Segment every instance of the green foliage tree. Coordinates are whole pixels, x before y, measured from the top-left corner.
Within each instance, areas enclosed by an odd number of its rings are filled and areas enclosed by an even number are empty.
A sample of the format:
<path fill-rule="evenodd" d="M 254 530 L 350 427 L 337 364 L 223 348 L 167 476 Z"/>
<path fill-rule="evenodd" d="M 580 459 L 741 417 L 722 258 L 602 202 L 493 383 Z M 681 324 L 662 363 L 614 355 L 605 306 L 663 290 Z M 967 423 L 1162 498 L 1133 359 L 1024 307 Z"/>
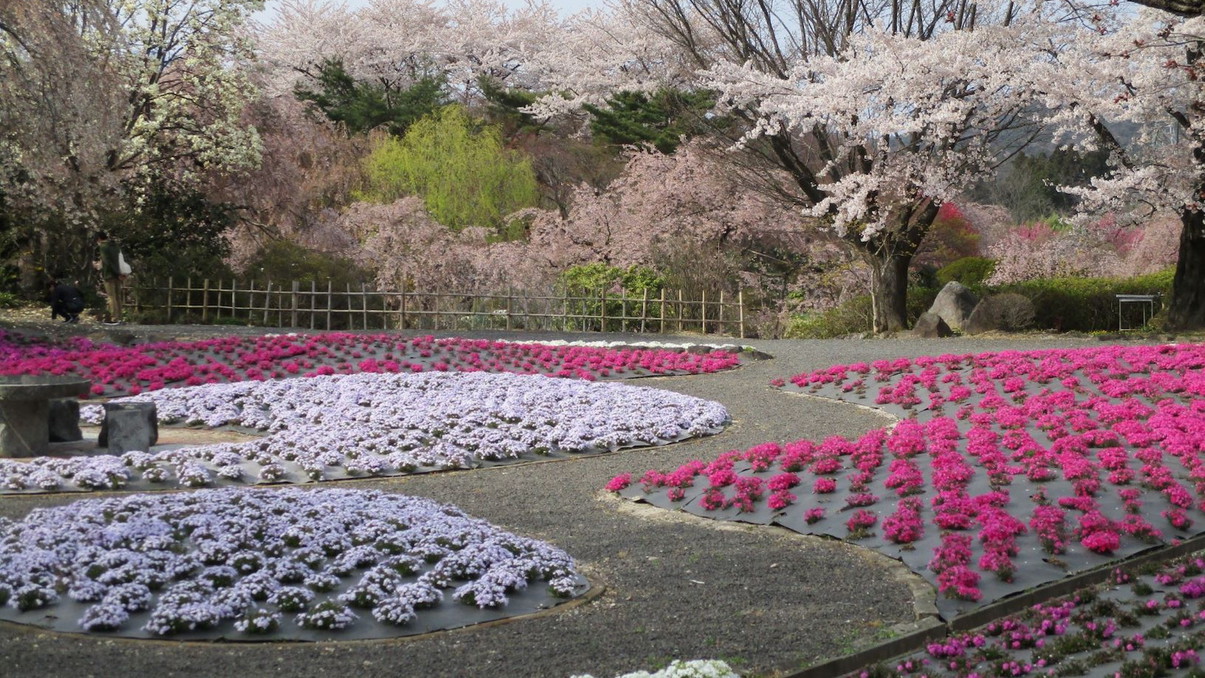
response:
<path fill-rule="evenodd" d="M 165 280 L 169 275 L 179 280 L 185 277 L 220 279 L 231 274 L 224 262 L 230 246 L 224 236 L 236 221 L 236 211 L 232 206 L 211 200 L 204 193 L 189 185 L 160 180 L 152 183 L 140 203 L 101 218 L 107 229 L 121 240 L 123 251 L 140 278 L 147 280 Z"/>
<path fill-rule="evenodd" d="M 661 152 L 669 154 L 674 152 L 683 138 L 696 135 L 714 126 L 715 121 L 708 121 L 705 114 L 715 106 L 714 94 L 704 91 L 689 91 L 663 88 L 650 95 L 640 92 L 623 91 L 608 99 L 606 108 L 587 104 L 583 107 L 593 116 L 589 127 L 596 138 L 617 145 L 642 144 L 651 145 Z"/>
<path fill-rule="evenodd" d="M 456 230 L 469 226 L 487 227 L 507 236 L 506 216 L 522 208 L 535 206 L 539 199 L 539 188 L 530 160 L 521 153 L 504 147 L 498 126 L 483 125 L 469 116 L 462 106 L 452 105 L 415 123 L 400 140 L 393 137 L 380 140 L 365 162 L 366 188 L 362 196 L 374 202 L 389 203 L 407 195 L 421 195 L 427 208 L 439 222 Z"/>
<path fill-rule="evenodd" d="M 347 72 L 342 61 L 337 59 L 326 59 L 319 67 L 314 89 L 299 84 L 294 91 L 295 96 L 302 101 L 310 102 L 332 121 L 342 123 L 350 133 L 362 133 L 382 126 L 393 135 L 402 136 L 414 123 L 445 105 L 448 99 L 445 80 L 441 77 L 426 76 L 407 88 L 401 89 L 387 85 L 356 81 Z"/>

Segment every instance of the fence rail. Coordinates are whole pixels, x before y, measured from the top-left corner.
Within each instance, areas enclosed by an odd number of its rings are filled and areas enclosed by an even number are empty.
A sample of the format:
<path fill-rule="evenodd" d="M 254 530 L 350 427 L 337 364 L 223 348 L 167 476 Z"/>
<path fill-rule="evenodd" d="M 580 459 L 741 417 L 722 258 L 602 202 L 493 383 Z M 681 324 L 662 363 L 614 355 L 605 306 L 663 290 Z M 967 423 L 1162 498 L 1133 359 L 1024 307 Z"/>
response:
<path fill-rule="evenodd" d="M 365 285 L 337 289 L 328 281 L 324 286 L 316 283 L 222 280 L 171 279 L 138 283 L 127 286 L 128 306 L 141 314 L 159 315 L 162 322 L 231 323 L 329 330 L 408 329 L 433 330 L 550 330 L 559 331 L 694 332 L 745 337 L 745 308 L 743 294 L 703 293 L 695 299 L 679 290 L 644 291 L 640 294 L 577 291 L 560 294 L 538 294 L 512 290 L 495 294 L 374 290 Z"/>

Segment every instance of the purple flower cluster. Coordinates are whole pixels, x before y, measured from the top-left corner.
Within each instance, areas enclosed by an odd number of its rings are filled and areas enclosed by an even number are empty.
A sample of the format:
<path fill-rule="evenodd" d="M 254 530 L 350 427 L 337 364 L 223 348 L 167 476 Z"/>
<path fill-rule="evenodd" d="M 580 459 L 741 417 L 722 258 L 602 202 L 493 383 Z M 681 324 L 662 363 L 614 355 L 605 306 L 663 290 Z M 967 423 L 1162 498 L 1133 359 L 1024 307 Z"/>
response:
<path fill-rule="evenodd" d="M 21 611 L 52 607 L 63 597 L 89 605 L 77 622 L 86 631 L 124 631 L 134 624 L 150 635 L 165 636 L 230 625 L 243 634 L 266 634 L 288 627 L 335 631 L 356 624 L 359 609 L 386 624 L 403 625 L 443 601 L 445 589 L 455 588 L 453 598 L 482 607 L 506 607 L 509 593 L 541 583 L 557 596 L 572 596 L 580 584 L 572 559 L 558 548 L 500 530 L 453 507 L 422 499 L 371 491 L 331 489 L 309 491 L 287 488 L 269 492 L 231 488 L 182 494 L 133 496 L 79 501 L 63 507 L 34 510 L 24 521 L 0 523 L 0 603 Z"/>
<path fill-rule="evenodd" d="M 118 488 L 134 479 L 202 488 L 220 480 L 267 483 L 312 480 L 348 476 L 386 476 L 426 469 L 469 468 L 485 460 L 511 460 L 543 453 L 588 453 L 676 441 L 721 431 L 729 416 L 721 404 L 662 390 L 610 382 L 590 382 L 528 375 L 480 373 L 367 374 L 218 384 L 145 393 L 127 400 L 155 402 L 161 422 L 214 426 L 233 425 L 267 431 L 265 438 L 243 442 L 187 447 L 151 453 L 130 452 L 120 457 L 39 458 L 27 461 L 0 460 L 0 477 L 8 491 Z M 98 423 L 103 413 L 98 406 L 84 406 L 81 418 Z"/>

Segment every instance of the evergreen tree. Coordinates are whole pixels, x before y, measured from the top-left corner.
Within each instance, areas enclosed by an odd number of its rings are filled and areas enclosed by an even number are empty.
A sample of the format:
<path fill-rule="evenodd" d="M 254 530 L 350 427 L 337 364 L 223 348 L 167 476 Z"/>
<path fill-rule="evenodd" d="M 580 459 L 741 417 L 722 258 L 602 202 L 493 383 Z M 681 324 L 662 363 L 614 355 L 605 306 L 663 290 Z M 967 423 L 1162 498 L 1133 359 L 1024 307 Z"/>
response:
<path fill-rule="evenodd" d="M 440 77 L 427 76 L 405 89 L 357 81 L 350 76 L 341 60 L 329 59 L 320 65 L 315 90 L 299 85 L 295 88 L 295 96 L 304 101 L 311 102 L 331 120 L 344 124 L 350 133 L 361 133 L 383 126 L 393 135 L 402 137 L 412 124 L 435 111 L 447 103 L 446 82 Z"/>
<path fill-rule="evenodd" d="M 583 107 L 593 116 L 590 127 L 595 137 L 612 144 L 621 145 L 647 144 L 666 154 L 673 153 L 684 137 L 688 138 L 714 127 L 717 121 L 705 119 L 705 114 L 712 109 L 715 103 L 713 94 L 705 91 L 685 91 L 665 88 L 654 92 L 651 96 L 641 92 L 621 91 L 608 100 L 608 106 L 604 108 L 587 104 Z"/>

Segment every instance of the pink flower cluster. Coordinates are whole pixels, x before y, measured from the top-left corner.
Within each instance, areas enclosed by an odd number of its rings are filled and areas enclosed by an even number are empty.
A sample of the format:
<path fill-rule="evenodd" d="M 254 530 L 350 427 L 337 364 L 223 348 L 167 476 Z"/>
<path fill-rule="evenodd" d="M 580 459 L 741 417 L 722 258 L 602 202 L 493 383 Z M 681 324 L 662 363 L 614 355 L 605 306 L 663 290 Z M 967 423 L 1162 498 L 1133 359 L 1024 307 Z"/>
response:
<path fill-rule="evenodd" d="M 79 337 L 62 344 L 28 343 L 0 331 L 0 375 L 43 374 L 75 376 L 93 381 L 92 394 L 108 396 L 131 395 L 166 387 L 305 376 L 367 372 L 476 371 L 530 373 L 590 380 L 664 374 L 703 374 L 731 368 L 740 363 L 737 354 L 720 350 L 702 354 L 660 349 L 612 349 L 583 346 L 561 346 L 425 336 L 410 338 L 386 334 L 333 333 L 220 338 L 186 342 L 160 342 L 126 347 L 95 343 Z"/>
<path fill-rule="evenodd" d="M 838 437 L 765 444 L 679 469 L 682 474 L 706 474 L 710 490 L 698 505 L 707 510 L 766 501 L 738 488 L 742 475 L 789 473 L 804 493 L 775 499 L 769 487 L 770 508 L 791 526 L 822 524 L 808 530 L 843 537 L 821 522 L 826 515 L 843 512 L 848 533 L 862 539 L 881 521 L 881 535 L 866 543 L 872 547 L 915 543 L 932 527 L 942 533 L 942 544 L 929 561 L 935 582 L 946 596 L 960 600 L 980 600 L 979 574 L 991 572 L 1009 588 L 1021 548 L 1037 547 L 1054 556 L 1071 552 L 1108 558 L 1165 538 L 1161 528 L 1191 533 L 1205 508 L 1205 418 L 1205 345 L 1119 347 L 946 356 L 843 365 L 793 377 L 785 387 L 855 402 L 907 408 L 909 415 L 890 430 L 875 430 L 853 441 Z M 1062 559 L 1049 558 L 1054 567 L 1070 567 Z M 1033 576 L 1055 578 L 1062 575 L 1052 572 Z M 647 492 L 666 491 L 655 484 Z M 1160 516 L 1166 526 L 1152 524 Z"/>

